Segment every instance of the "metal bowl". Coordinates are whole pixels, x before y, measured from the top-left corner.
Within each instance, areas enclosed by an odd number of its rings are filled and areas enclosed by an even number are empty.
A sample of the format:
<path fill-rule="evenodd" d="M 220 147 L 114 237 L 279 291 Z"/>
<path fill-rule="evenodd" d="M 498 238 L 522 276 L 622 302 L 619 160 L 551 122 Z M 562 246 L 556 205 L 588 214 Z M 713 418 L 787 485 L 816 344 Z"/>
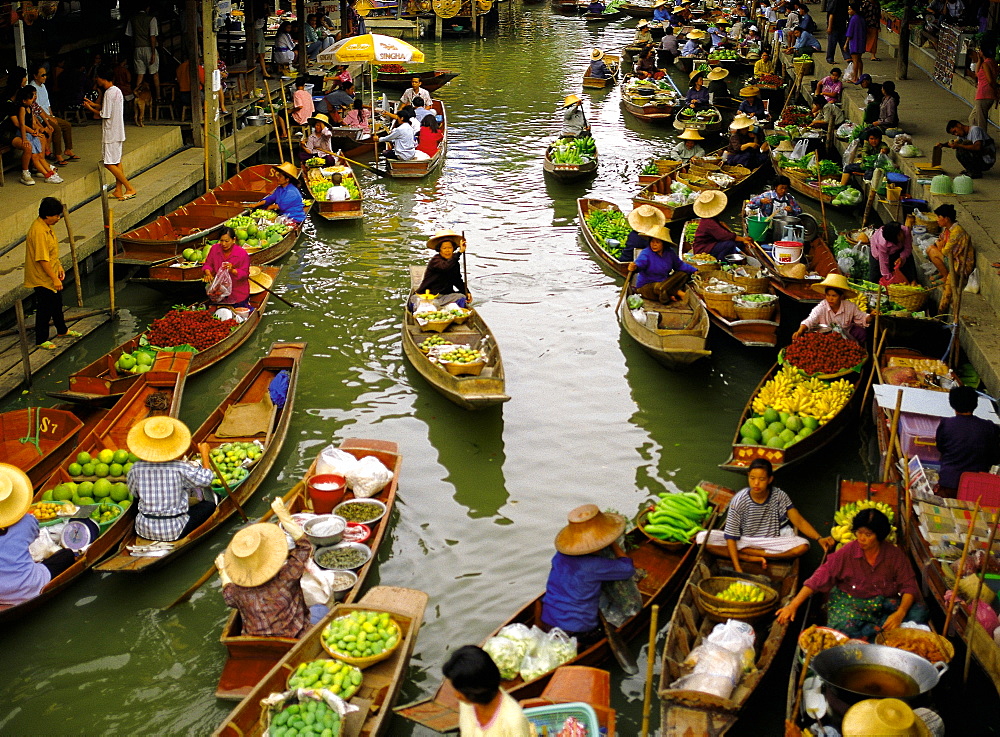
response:
<path fill-rule="evenodd" d="M 372 558 L 372 550 L 363 544 L 357 543 L 339 543 L 339 544 L 316 549 L 313 555 L 313 559 L 319 567 L 329 570 L 355 570 L 364 566 Z M 321 554 L 327 551 L 345 549 L 353 549 L 364 553 L 364 560 L 356 565 L 346 568 L 342 566 L 333 568 L 329 568 L 322 563 L 319 559 Z"/>
<path fill-rule="evenodd" d="M 309 540 L 317 547 L 334 545 L 342 541 L 344 532 L 347 526 L 347 522 L 342 517 L 332 514 L 320 515 L 313 518 L 304 523 L 303 530 Z M 313 532 L 315 528 L 324 523 L 331 523 L 335 526 L 336 532 L 324 535 L 318 535 Z"/>
<path fill-rule="evenodd" d="M 267 125 L 271 122 L 269 118 L 265 116 L 247 116 L 245 120 L 247 125 L 252 126 L 263 126 Z"/>
<path fill-rule="evenodd" d="M 343 506 L 350 504 L 360 504 L 373 507 L 378 514 L 370 519 L 364 520 L 362 523 L 373 527 L 385 514 L 387 510 L 386 505 L 382 502 L 376 499 L 364 498 L 353 498 L 342 502 L 333 509 L 333 513 L 341 516 L 340 511 Z"/>

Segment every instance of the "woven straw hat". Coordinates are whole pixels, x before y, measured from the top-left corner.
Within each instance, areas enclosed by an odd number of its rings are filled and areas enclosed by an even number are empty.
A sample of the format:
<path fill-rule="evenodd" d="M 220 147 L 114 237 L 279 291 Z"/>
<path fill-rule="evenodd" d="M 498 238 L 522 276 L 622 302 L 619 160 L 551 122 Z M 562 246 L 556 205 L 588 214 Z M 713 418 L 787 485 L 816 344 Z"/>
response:
<path fill-rule="evenodd" d="M 450 229 L 444 229 L 436 232 L 427 242 L 427 247 L 434 250 L 439 251 L 442 243 L 445 241 L 451 241 L 457 249 L 465 240 L 464 236 Z"/>
<path fill-rule="evenodd" d="M 649 231 L 644 234 L 648 237 L 657 239 L 667 244 L 674 245 L 674 242 L 671 235 L 666 227 L 662 225 L 657 225 Z"/>
<path fill-rule="evenodd" d="M 0 463 L 0 529 L 9 527 L 19 521 L 28 512 L 32 499 L 32 487 L 30 479 L 20 468 L 4 463 Z"/>
<path fill-rule="evenodd" d="M 637 27 L 641 28 L 642 27 L 646 27 L 649 25 L 649 21 L 645 19 L 641 19 L 637 24 Z"/>
<path fill-rule="evenodd" d="M 717 67 L 710 71 L 707 76 L 707 79 L 711 81 L 717 81 L 723 79 L 729 75 L 729 70 L 719 67 Z"/>
<path fill-rule="evenodd" d="M 667 4 L 667 0 L 657 0 L 657 2 L 654 2 L 653 6 L 654 8 L 661 7 Z"/>
<path fill-rule="evenodd" d="M 599 60 L 603 58 L 605 54 L 601 49 L 593 48 L 591 54 L 591 60 Z"/>
<path fill-rule="evenodd" d="M 273 166 L 273 169 L 281 172 L 292 180 L 298 179 L 299 174 L 298 170 L 291 162 L 283 162 L 282 164 Z"/>
<path fill-rule="evenodd" d="M 689 75 L 689 80 L 693 83 L 695 79 L 699 76 L 704 76 L 705 74 L 704 70 L 694 69 Z"/>
<path fill-rule="evenodd" d="M 601 512 L 597 505 L 588 504 L 576 508 L 569 513 L 568 518 L 569 524 L 558 533 L 555 539 L 555 546 L 558 552 L 568 555 L 584 555 L 596 552 L 610 545 L 624 532 L 626 521 L 621 515 Z"/>
<path fill-rule="evenodd" d="M 783 139 L 775 150 L 780 153 L 789 153 L 794 151 L 794 147 L 789 139 Z"/>
<path fill-rule="evenodd" d="M 744 113 L 738 113 L 734 118 L 730 125 L 730 130 L 738 130 L 750 128 L 754 125 L 754 120 Z"/>
<path fill-rule="evenodd" d="M 931 737 L 931 732 L 921 718 L 914 713 L 910 706 L 901 700 L 892 698 L 868 699 L 854 704 L 845 714 L 842 725 L 842 734 L 846 737 Z"/>
<path fill-rule="evenodd" d="M 834 273 L 829 273 L 822 281 L 811 286 L 812 289 L 821 295 L 825 295 L 826 288 L 834 288 L 841 291 L 845 299 L 852 299 L 857 297 L 857 292 L 850 288 L 847 278 L 843 275 Z"/>
<path fill-rule="evenodd" d="M 759 95 L 760 91 L 758 87 L 754 86 L 747 86 L 742 88 L 739 93 L 741 97 L 753 97 Z"/>
<path fill-rule="evenodd" d="M 698 217 L 705 218 L 711 218 L 716 216 L 723 212 L 728 203 L 728 198 L 724 192 L 717 190 L 705 190 L 699 194 L 693 205 L 694 212 Z"/>
<path fill-rule="evenodd" d="M 699 133 L 697 129 L 690 128 L 686 128 L 683 133 L 679 135 L 679 139 L 686 140 L 704 140 L 704 137 Z"/>
<path fill-rule="evenodd" d="M 564 100 L 564 107 L 568 107 L 574 104 L 582 102 L 582 98 L 577 95 L 568 95 Z"/>
<path fill-rule="evenodd" d="M 129 431 L 127 438 L 128 449 L 142 460 L 153 462 L 164 462 L 177 459 L 189 449 L 191 442 L 191 433 L 184 423 L 174 418 L 166 416 L 158 416 L 139 420 Z"/>
<path fill-rule="evenodd" d="M 249 282 L 249 294 L 257 294 L 263 291 L 265 286 L 269 289 L 273 286 L 273 276 L 262 272 L 255 275 L 251 274 L 250 276 L 254 281 Z"/>
<path fill-rule="evenodd" d="M 666 225 L 666 216 L 660 209 L 650 205 L 642 205 L 630 212 L 627 218 L 628 224 L 638 233 L 644 235 L 648 235 L 654 228 Z"/>
<path fill-rule="evenodd" d="M 224 553 L 226 573 L 235 585 L 246 587 L 255 587 L 263 584 L 275 577 L 288 557 L 288 547 L 285 534 L 278 525 L 267 523 L 258 523 L 243 529 L 236 533 Z"/>
<path fill-rule="evenodd" d="M 309 118 L 308 123 L 314 126 L 316 122 L 322 123 L 328 128 L 332 127 L 331 123 L 327 115 L 322 113 L 318 113 Z"/>

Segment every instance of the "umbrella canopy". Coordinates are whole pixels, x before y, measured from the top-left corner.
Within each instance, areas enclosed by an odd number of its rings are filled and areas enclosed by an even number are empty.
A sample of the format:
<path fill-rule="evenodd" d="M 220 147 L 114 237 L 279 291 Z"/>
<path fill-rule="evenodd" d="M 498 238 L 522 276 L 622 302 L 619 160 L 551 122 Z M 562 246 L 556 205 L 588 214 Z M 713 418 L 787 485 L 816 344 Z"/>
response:
<path fill-rule="evenodd" d="M 356 62 L 424 62 L 424 55 L 420 50 L 400 39 L 380 34 L 365 34 L 345 39 L 323 51 L 317 56 L 317 63 L 325 64 Z"/>

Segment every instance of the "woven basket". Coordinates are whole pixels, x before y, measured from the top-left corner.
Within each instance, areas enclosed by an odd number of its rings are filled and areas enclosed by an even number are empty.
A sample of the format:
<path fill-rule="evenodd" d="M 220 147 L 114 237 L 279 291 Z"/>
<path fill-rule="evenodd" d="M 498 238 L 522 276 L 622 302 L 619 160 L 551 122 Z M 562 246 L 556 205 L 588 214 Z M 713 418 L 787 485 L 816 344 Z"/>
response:
<path fill-rule="evenodd" d="M 403 640 L 402 628 L 393 620 L 397 627 L 398 633 L 397 641 L 393 648 L 384 651 L 380 654 L 367 657 L 352 657 L 339 652 L 332 649 L 327 645 L 325 637 L 321 636 L 320 640 L 323 648 L 330 656 L 362 670 L 369 666 L 382 661 L 390 657 L 400 646 Z"/>
<path fill-rule="evenodd" d="M 728 619 L 751 621 L 767 615 L 774 610 L 778 602 L 778 593 L 771 587 L 751 581 L 733 577 L 717 576 L 702 580 L 693 590 L 696 604 L 706 617 L 714 621 L 724 621 Z M 765 594 L 764 602 L 756 603 L 732 602 L 721 599 L 716 596 L 731 584 L 739 582 L 748 583 L 762 590 Z"/>
<path fill-rule="evenodd" d="M 749 277 L 729 275 L 728 280 L 744 288 L 744 294 L 765 294 L 770 292 L 770 280 L 767 276 Z M 758 274 L 763 274 L 759 269 Z"/>
<path fill-rule="evenodd" d="M 715 311 L 721 316 L 729 320 L 734 320 L 738 319 L 736 308 L 733 299 L 734 294 L 719 294 L 703 290 L 698 290 L 704 300 L 707 307 Z"/>
<path fill-rule="evenodd" d="M 442 332 L 448 328 L 454 321 L 452 318 L 446 320 L 421 322 L 418 318 L 417 321 L 419 328 L 420 326 L 421 331 Z"/>
<path fill-rule="evenodd" d="M 644 525 L 646 524 L 649 511 L 645 510 L 635 520 L 637 528 L 652 542 L 658 546 L 671 551 L 678 551 L 688 547 L 691 543 L 664 541 L 645 532 Z"/>
<path fill-rule="evenodd" d="M 920 311 L 926 301 L 928 294 L 927 290 L 923 290 L 916 292 L 905 288 L 900 285 L 893 284 L 888 286 L 888 293 L 891 300 L 899 304 L 910 312 Z"/>
<path fill-rule="evenodd" d="M 814 73 L 814 62 L 811 60 L 806 61 L 794 61 L 793 64 L 797 74 L 810 75 Z"/>
<path fill-rule="evenodd" d="M 442 362 L 440 365 L 450 374 L 455 376 L 466 375 L 476 376 L 480 375 L 486 365 L 486 360 L 473 363 L 460 363 Z"/>
<path fill-rule="evenodd" d="M 770 320 L 773 316 L 777 306 L 777 301 L 763 305 L 752 307 L 747 307 L 734 303 L 735 309 L 738 319 L 743 320 Z"/>

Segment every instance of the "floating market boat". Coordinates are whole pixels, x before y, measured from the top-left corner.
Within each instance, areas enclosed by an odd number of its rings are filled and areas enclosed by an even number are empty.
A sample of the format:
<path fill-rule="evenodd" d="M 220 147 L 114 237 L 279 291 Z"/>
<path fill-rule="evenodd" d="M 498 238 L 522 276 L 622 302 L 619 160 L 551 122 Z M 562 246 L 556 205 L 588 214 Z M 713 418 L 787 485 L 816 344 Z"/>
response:
<path fill-rule="evenodd" d="M 216 698 L 238 700 L 245 698 L 264 677 L 298 641 L 294 638 L 242 635 L 242 622 L 238 611 L 232 609 L 223 630 L 220 640 L 227 650 L 227 658 L 216 689 Z M 354 572 L 358 579 L 348 591 L 337 593 L 344 603 L 351 604 L 359 598 L 369 572 L 386 537 L 394 505 L 402 460 L 397 443 L 382 440 L 350 438 L 341 443 L 340 449 L 358 458 L 374 457 L 394 474 L 385 488 L 374 497 L 386 505 L 386 512 L 363 543 L 373 551 L 370 560 Z M 316 475 L 316 460 L 303 478 L 284 498 L 285 507 L 293 514 L 312 511 L 312 503 L 307 492 L 307 484 L 310 478 Z M 343 501 L 355 498 L 352 491 L 346 489 Z M 274 515 L 270 510 L 261 520 L 266 521 Z"/>
<path fill-rule="evenodd" d="M 688 289 L 683 300 L 675 303 L 665 304 L 644 299 L 640 312 L 644 313 L 644 320 L 638 320 L 629 307 L 627 298 L 622 300 L 618 312 L 618 319 L 625 332 L 637 342 L 648 353 L 667 368 L 679 368 L 711 355 L 711 351 L 705 347 L 710 326 L 710 320 L 704 306 L 693 290 Z"/>
<path fill-rule="evenodd" d="M 373 82 L 377 86 L 402 92 L 410 88 L 412 79 L 419 78 L 421 82 L 421 89 L 431 92 L 438 90 L 460 74 L 447 70 L 432 70 L 412 73 L 406 72 L 384 72 L 378 71 Z"/>
<path fill-rule="evenodd" d="M 45 480 L 66 460 L 76 446 L 78 435 L 85 425 L 72 411 L 39 407 L 29 407 L 0 414 L 0 457 L 3 461 L 20 469 L 26 473 L 36 489 Z"/>
<path fill-rule="evenodd" d="M 103 449 L 126 450 L 128 432 L 136 422 L 151 416 L 178 416 L 185 383 L 191 361 L 191 353 L 158 353 L 150 370 L 140 375 L 118 402 L 93 426 L 93 430 L 81 439 L 72 456 L 85 452 L 95 456 Z M 8 621 L 36 609 L 65 588 L 109 553 L 131 529 L 136 511 L 135 505 L 130 505 L 116 519 L 99 529 L 97 538 L 93 538 L 95 526 L 91 526 L 89 533 L 75 532 L 70 541 L 84 549 L 71 566 L 50 581 L 35 598 L 14 606 L 0 604 L 0 622 Z M 56 469 L 44 483 L 34 497 L 35 502 L 42 501 L 44 493 L 63 483 L 76 481 L 64 466 Z"/>
<path fill-rule="evenodd" d="M 424 267 L 410 266 L 411 288 L 404 309 L 402 332 L 403 352 L 413 367 L 443 396 L 462 407 L 473 410 L 507 402 L 510 398 L 505 391 L 505 376 L 500 349 L 492 332 L 475 308 L 468 307 L 469 316 L 460 323 L 451 321 L 442 331 L 435 330 L 433 323 L 422 327 L 409 308 L 409 303 L 424 276 Z M 440 335 L 444 342 L 481 351 L 486 358 L 468 370 L 459 366 L 448 368 L 431 360 L 421 347 L 422 343 L 435 335 Z"/>
<path fill-rule="evenodd" d="M 771 382 L 775 382 L 774 386 L 781 388 L 789 385 L 782 364 L 776 363 L 763 378 L 752 394 L 739 420 L 732 444 L 732 452 L 728 460 L 718 467 L 726 470 L 745 473 L 750 463 L 757 458 L 764 458 L 770 461 L 775 470 L 803 459 L 823 447 L 856 419 L 854 412 L 860 393 L 857 389 L 862 383 L 863 371 L 850 370 L 836 374 L 834 378 L 817 378 L 805 380 L 827 383 L 831 381 L 846 381 L 850 387 L 850 396 L 836 409 L 834 402 L 827 403 L 834 415 L 824 423 L 816 422 L 816 427 L 807 435 L 785 448 L 773 447 L 757 444 L 747 444 L 742 441 L 742 429 L 753 417 L 764 413 L 755 411 L 754 403 L 761 391 Z M 789 372 L 795 372 L 794 367 L 788 366 Z M 773 420 L 767 427 L 779 420 Z M 771 410 L 778 416 L 779 411 Z M 834 399 L 831 393 L 829 399 Z"/>
<path fill-rule="evenodd" d="M 703 581 L 716 576 L 734 577 L 768 586 L 778 593 L 776 608 L 787 605 L 798 591 L 799 560 L 771 560 L 765 570 L 758 563 L 742 562 L 743 574 L 733 570 L 728 559 L 719 558 L 702 548 L 671 617 L 663 652 L 659 692 L 661 704 L 661 729 L 664 736 L 701 735 L 717 737 L 726 733 L 739 718 L 739 713 L 767 673 L 779 651 L 789 628 L 787 623 L 781 625 L 771 613 L 753 622 L 756 632 L 754 669 L 742 674 L 732 693 L 726 698 L 696 690 L 672 687 L 673 683 L 691 671 L 682 664 L 692 650 L 700 645 L 719 619 L 708 617 L 698 605 L 698 588 Z"/>
<path fill-rule="evenodd" d="M 543 171 L 547 173 L 560 182 L 568 183 L 591 178 L 596 176 L 598 168 L 598 154 L 593 137 L 586 138 L 568 139 L 561 138 L 548 146 L 545 152 L 543 162 Z M 593 143 L 593 151 L 580 154 L 575 145 L 582 140 L 589 148 Z M 560 141 L 572 141 L 572 144 L 560 144 Z M 571 147 L 572 151 L 562 150 L 567 146 Z M 573 152 L 577 153 L 576 157 L 571 156 Z"/>
<path fill-rule="evenodd" d="M 610 675 L 608 671 L 591 667 L 574 665 L 556 667 L 541 696 L 530 699 L 524 699 L 519 702 L 528 718 L 536 726 L 536 731 L 545 726 L 549 726 L 551 735 L 553 720 L 557 722 L 561 715 L 553 719 L 549 706 L 582 702 L 590 706 L 597 716 L 602 737 L 616 737 L 616 711 L 611 707 L 610 696 Z M 530 711 L 538 707 L 543 707 L 540 713 Z"/>
<path fill-rule="evenodd" d="M 774 289 L 798 303 L 808 306 L 819 302 L 823 297 L 811 288 L 828 275 L 840 273 L 836 258 L 822 235 L 818 224 L 814 231 L 818 234 L 805 245 L 801 258 L 795 263 L 778 263 L 773 256 L 773 251 L 765 248 L 755 241 L 750 248 L 750 254 L 770 275 Z M 744 215 L 744 233 L 749 234 L 749 229 Z M 802 214 L 799 218 L 812 218 L 808 214 Z"/>
<path fill-rule="evenodd" d="M 301 183 L 314 199 L 312 211 L 328 221 L 354 220 L 363 218 L 363 193 L 352 168 L 341 152 L 336 165 L 309 168 L 304 165 L 301 170 Z M 332 174 L 341 174 L 342 183 L 351 194 L 351 198 L 346 200 L 330 201 L 326 200 L 326 193 L 331 185 Z"/>
<path fill-rule="evenodd" d="M 673 119 L 680 98 L 675 90 L 671 87 L 661 87 L 656 82 L 627 77 L 623 85 L 621 103 L 625 110 L 640 120 L 653 123 L 668 122 Z"/>
<path fill-rule="evenodd" d="M 634 18 L 647 19 L 651 19 L 653 16 L 654 9 L 652 5 L 647 5 L 636 3 L 626 3 L 621 6 L 621 10 L 627 15 Z"/>
<path fill-rule="evenodd" d="M 730 166 L 723 164 L 718 151 L 706 157 L 693 159 L 680 168 L 661 176 L 645 186 L 633 199 L 633 206 L 651 205 L 662 211 L 669 223 L 694 218 L 693 203 L 677 201 L 677 197 L 671 200 L 672 188 L 675 183 L 682 184 L 693 192 L 708 190 L 721 190 L 731 199 L 739 192 L 749 187 L 759 174 L 765 170 L 765 163 L 753 170 L 740 166 Z"/>
<path fill-rule="evenodd" d="M 604 53 L 603 59 L 611 72 L 613 76 L 609 78 L 596 77 L 590 76 L 590 63 L 586 65 L 583 72 L 583 88 L 601 89 L 613 86 L 616 82 L 621 60 L 619 55 L 608 53 Z M 589 19 L 589 15 L 583 16 Z"/>
<path fill-rule="evenodd" d="M 642 599 L 642 608 L 616 631 L 624 642 L 647 633 L 651 609 L 654 604 L 664 605 L 679 588 L 682 578 L 688 574 L 697 552 L 695 545 L 667 546 L 653 541 L 637 528 L 626 534 L 625 550 L 637 569 L 645 571 L 647 575 L 637 582 Z M 445 681 L 432 697 L 396 709 L 402 716 L 438 732 L 455 731 L 458 727 L 458 697 L 449 682 Z M 501 683 L 501 688 L 517 700 L 533 698 L 541 695 L 553 676 L 554 670 L 526 682 L 519 677 Z M 563 665 L 601 666 L 613 656 L 606 636 L 578 653 L 577 657 Z M 538 596 L 529 602 L 489 635 L 494 636 L 507 625 L 520 623 L 530 627 L 540 623 L 542 596 Z M 732 492 L 716 485 L 702 482 L 701 486 L 709 493 L 709 500 L 716 508 L 716 513 L 721 515 L 732 496 Z"/>
<path fill-rule="evenodd" d="M 638 177 L 638 183 L 641 189 L 662 177 L 673 173 L 684 167 L 686 163 L 678 160 L 660 159 L 652 159 L 640 173 Z M 652 168 L 656 168 L 656 173 L 652 173 Z"/>
<path fill-rule="evenodd" d="M 447 117 L 443 103 L 435 98 L 433 102 L 433 111 L 440 116 L 439 129 L 443 136 L 434 155 L 426 159 L 416 159 L 405 161 L 390 158 L 386 159 L 386 171 L 392 178 L 423 178 L 442 166 L 447 152 L 448 126 Z"/>
<path fill-rule="evenodd" d="M 616 273 L 622 276 L 628 276 L 628 262 L 622 261 L 610 253 L 604 238 L 596 233 L 591 226 L 590 221 L 594 214 L 600 212 L 620 215 L 623 221 L 625 217 L 618 206 L 609 201 L 593 198 L 579 198 L 577 202 L 579 223 L 584 242 L 598 257 L 602 261 Z M 627 229 L 631 229 L 626 220 L 622 232 L 627 239 Z M 624 238 L 614 239 L 619 241 L 620 247 L 624 247 L 625 243 Z"/>
<path fill-rule="evenodd" d="M 49 392 L 50 396 L 74 402 L 108 402 L 123 394 L 138 381 L 140 374 L 119 371 L 115 365 L 122 353 L 130 353 L 141 347 L 149 334 L 147 330 L 113 349 L 84 368 L 70 375 L 68 382 L 69 388 L 64 391 Z M 236 325 L 230 333 L 215 343 L 197 352 L 191 362 L 190 373 L 195 374 L 208 368 L 232 353 L 249 338 L 259 325 L 268 304 L 269 292 L 263 291 L 250 295 L 251 310 L 242 322 Z M 277 276 L 279 268 L 267 266 L 260 271 L 274 280 Z"/>
<path fill-rule="evenodd" d="M 300 663 L 332 658 L 323 646 L 322 631 L 328 623 L 353 611 L 388 612 L 401 630 L 402 641 L 388 658 L 363 668 L 363 681 L 357 691 L 348 701 L 359 709 L 345 718 L 344 734 L 371 737 L 386 733 L 392 718 L 392 707 L 408 674 L 408 667 L 429 598 L 423 591 L 396 587 L 378 586 L 371 589 L 359 603 L 338 604 L 296 644 L 231 713 L 214 733 L 215 737 L 257 737 L 266 733 L 267 721 L 261 702 L 268 694 L 286 692 L 288 680 Z"/>
<path fill-rule="evenodd" d="M 123 539 L 116 552 L 96 566 L 96 570 L 111 572 L 140 572 L 158 568 L 174 560 L 236 513 L 235 497 L 241 506 L 246 505 L 271 470 L 281 450 L 292 416 L 300 363 L 306 348 L 306 343 L 274 343 L 266 357 L 259 360 L 197 430 L 192 433 L 191 444 L 194 460 L 198 460 L 197 451 L 205 446 L 201 461 L 207 467 L 208 450 L 217 448 L 227 443 L 250 443 L 258 439 L 264 444 L 261 454 L 242 480 L 230 483 L 231 495 L 226 494 L 220 483 L 214 489 L 221 499 L 212 516 L 188 535 L 171 543 L 170 547 L 152 554 L 133 553 L 132 548 L 150 545 L 150 541 L 139 537 L 134 530 Z M 272 403 L 269 394 L 269 385 L 280 372 L 288 372 L 288 382 L 285 403 L 281 408 Z"/>
<path fill-rule="evenodd" d="M 591 24 L 600 24 L 626 17 L 624 11 L 620 10 L 608 12 L 607 10 L 602 13 L 592 13 L 588 12 L 583 14 L 584 21 Z"/>
<path fill-rule="evenodd" d="M 773 166 L 777 175 L 783 175 L 789 178 L 791 188 L 798 193 L 817 201 L 824 203 L 826 207 L 833 208 L 843 212 L 853 212 L 857 209 L 857 205 L 848 205 L 834 204 L 835 196 L 822 191 L 815 180 L 815 173 L 781 165 L 780 158 L 782 154 L 772 148 L 771 153 Z"/>
<path fill-rule="evenodd" d="M 722 114 L 717 105 L 697 112 L 693 111 L 689 108 L 682 108 L 674 115 L 673 127 L 680 131 L 691 128 L 708 134 L 717 133 L 723 130 L 723 123 Z"/>

